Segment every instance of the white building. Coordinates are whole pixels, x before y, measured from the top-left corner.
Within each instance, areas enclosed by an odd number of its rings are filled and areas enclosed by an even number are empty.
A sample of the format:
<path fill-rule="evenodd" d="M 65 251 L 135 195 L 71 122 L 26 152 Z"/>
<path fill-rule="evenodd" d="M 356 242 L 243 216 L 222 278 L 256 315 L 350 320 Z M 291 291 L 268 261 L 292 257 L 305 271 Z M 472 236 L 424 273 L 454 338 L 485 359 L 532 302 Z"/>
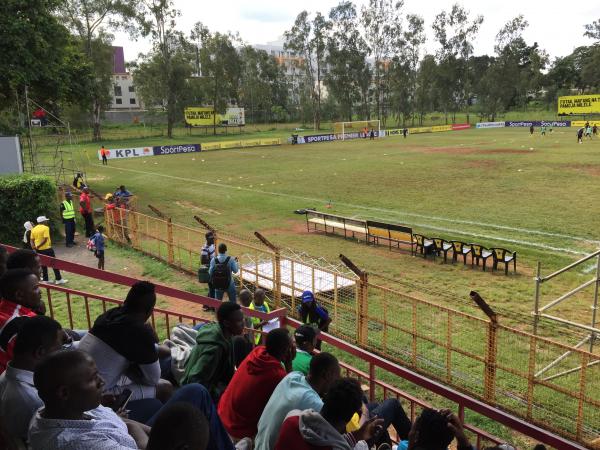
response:
<path fill-rule="evenodd" d="M 132 75 L 126 71 L 124 56 L 123 47 L 113 47 L 113 67 L 111 95 L 111 102 L 108 110 L 119 111 L 138 111 L 144 108 L 139 96 L 136 91 Z"/>

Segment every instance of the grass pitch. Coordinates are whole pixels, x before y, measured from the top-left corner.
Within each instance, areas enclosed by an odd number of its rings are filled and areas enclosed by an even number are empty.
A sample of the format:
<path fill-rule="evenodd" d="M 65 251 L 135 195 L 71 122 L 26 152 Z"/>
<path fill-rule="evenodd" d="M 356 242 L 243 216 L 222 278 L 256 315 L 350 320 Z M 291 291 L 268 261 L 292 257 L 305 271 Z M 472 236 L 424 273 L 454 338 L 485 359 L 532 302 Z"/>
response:
<path fill-rule="evenodd" d="M 456 307 L 469 309 L 461 303 L 474 288 L 498 310 L 519 314 L 526 322 L 533 305 L 533 274 L 538 260 L 546 274 L 597 248 L 600 243 L 600 230 L 597 225 L 600 214 L 600 139 L 577 144 L 574 129 L 557 129 L 543 137 L 537 132 L 531 137 L 527 129 L 486 129 L 392 137 L 372 141 L 364 140 L 277 147 L 226 150 L 169 156 L 113 160 L 104 168 L 97 160 L 95 145 L 73 146 L 73 158 L 84 166 L 90 184 L 95 191 L 109 192 L 122 183 L 139 196 L 142 209 L 149 203 L 159 207 L 177 222 L 193 225 L 192 215 L 198 214 L 215 227 L 247 235 L 256 229 L 276 243 L 335 261 L 340 252 L 350 257 L 359 267 L 400 280 L 416 291 L 425 291 L 443 304 L 457 299 Z M 458 264 L 443 264 L 440 258 L 433 262 L 339 238 L 306 232 L 304 217 L 292 214 L 294 209 L 311 207 L 341 215 L 389 221 L 409 225 L 422 234 L 504 247 L 518 252 L 518 274 L 505 277 L 502 271 L 492 274 Z M 211 137 L 182 137 L 171 141 L 161 138 L 107 142 L 109 148 L 182 143 L 209 142 Z M 591 294 L 561 305 L 557 312 L 574 319 L 587 320 Z M 591 275 L 592 265 L 555 282 L 558 295 Z"/>

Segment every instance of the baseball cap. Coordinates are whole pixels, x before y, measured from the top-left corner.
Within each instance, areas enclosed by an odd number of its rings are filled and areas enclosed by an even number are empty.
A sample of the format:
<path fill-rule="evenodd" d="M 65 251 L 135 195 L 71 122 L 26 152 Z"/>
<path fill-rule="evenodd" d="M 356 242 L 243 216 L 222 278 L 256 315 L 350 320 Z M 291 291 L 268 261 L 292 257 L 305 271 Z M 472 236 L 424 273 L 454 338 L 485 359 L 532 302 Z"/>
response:
<path fill-rule="evenodd" d="M 105 200 L 109 200 L 113 198 L 113 194 L 109 193 L 107 193 L 104 198 Z"/>
<path fill-rule="evenodd" d="M 312 342 L 317 335 L 317 331 L 314 326 L 308 325 L 301 325 L 294 333 L 294 337 L 297 344 L 308 342 Z"/>
<path fill-rule="evenodd" d="M 302 303 L 307 303 L 315 300 L 313 293 L 309 290 L 307 290 L 303 292 L 301 297 L 302 301 Z"/>
<path fill-rule="evenodd" d="M 43 214 L 42 216 L 38 216 L 37 219 L 37 223 L 42 223 L 50 220 L 45 216 Z"/>

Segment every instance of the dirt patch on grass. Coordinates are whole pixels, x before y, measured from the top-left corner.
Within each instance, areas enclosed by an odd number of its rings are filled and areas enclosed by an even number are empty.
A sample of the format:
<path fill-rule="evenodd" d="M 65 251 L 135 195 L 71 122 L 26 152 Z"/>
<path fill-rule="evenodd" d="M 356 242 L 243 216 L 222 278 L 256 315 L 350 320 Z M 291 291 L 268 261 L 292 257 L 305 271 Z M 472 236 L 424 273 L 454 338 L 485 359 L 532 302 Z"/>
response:
<path fill-rule="evenodd" d="M 593 176 L 600 176 L 600 164 L 563 164 L 562 167 L 582 173 Z"/>
<path fill-rule="evenodd" d="M 218 211 L 210 208 L 202 207 L 186 201 L 176 201 L 176 204 L 181 207 L 187 209 L 207 214 L 214 215 L 221 215 L 221 212 Z"/>
<path fill-rule="evenodd" d="M 300 234 L 308 234 L 306 224 L 304 220 L 299 222 L 300 221 L 289 219 L 284 222 L 283 226 L 277 227 L 271 227 L 260 232 L 267 236 L 270 234 L 291 234 L 295 235 Z"/>

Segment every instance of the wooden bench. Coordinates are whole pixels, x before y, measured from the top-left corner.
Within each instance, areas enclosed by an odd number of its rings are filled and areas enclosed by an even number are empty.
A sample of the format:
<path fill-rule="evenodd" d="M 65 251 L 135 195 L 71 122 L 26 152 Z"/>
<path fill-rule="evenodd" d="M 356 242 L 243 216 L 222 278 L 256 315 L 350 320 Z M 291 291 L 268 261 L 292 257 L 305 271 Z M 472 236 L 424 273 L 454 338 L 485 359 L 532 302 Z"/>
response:
<path fill-rule="evenodd" d="M 349 218 L 320 212 L 312 210 L 306 210 L 307 231 L 311 232 L 311 226 L 313 231 L 323 231 L 326 233 L 331 233 L 342 232 L 345 238 L 349 237 L 356 238 L 356 234 L 364 236 L 368 234 L 366 221 L 362 220 Z"/>
<path fill-rule="evenodd" d="M 367 222 L 368 236 L 367 234 L 368 241 L 376 245 L 380 245 L 380 240 L 387 242 L 388 247 L 391 249 L 393 244 L 399 249 L 401 243 L 410 246 L 411 252 L 414 244 L 413 239 L 412 228 L 405 226 L 372 221 L 368 220 Z"/>

